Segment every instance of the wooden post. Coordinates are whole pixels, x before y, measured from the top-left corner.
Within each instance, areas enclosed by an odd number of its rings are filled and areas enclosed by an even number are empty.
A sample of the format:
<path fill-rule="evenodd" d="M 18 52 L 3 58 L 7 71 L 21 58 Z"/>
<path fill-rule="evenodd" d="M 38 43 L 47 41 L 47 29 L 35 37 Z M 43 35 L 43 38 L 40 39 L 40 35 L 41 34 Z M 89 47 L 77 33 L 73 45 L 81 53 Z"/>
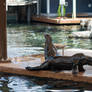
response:
<path fill-rule="evenodd" d="M 73 11 L 72 18 L 76 18 L 76 0 L 73 0 Z"/>
<path fill-rule="evenodd" d="M 4 59 L 5 61 L 7 58 L 7 41 L 6 28 L 6 0 L 0 0 L 0 60 Z"/>

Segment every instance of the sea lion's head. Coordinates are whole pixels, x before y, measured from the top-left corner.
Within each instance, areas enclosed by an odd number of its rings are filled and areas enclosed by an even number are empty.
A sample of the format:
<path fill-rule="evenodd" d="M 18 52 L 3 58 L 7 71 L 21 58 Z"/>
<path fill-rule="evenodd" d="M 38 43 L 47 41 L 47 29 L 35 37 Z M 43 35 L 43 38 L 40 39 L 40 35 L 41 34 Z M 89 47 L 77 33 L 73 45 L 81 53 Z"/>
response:
<path fill-rule="evenodd" d="M 44 34 L 45 38 L 50 38 L 50 35 L 48 34 Z"/>
<path fill-rule="evenodd" d="M 44 34 L 45 40 L 48 42 L 52 42 L 52 39 L 50 35 L 48 34 Z"/>

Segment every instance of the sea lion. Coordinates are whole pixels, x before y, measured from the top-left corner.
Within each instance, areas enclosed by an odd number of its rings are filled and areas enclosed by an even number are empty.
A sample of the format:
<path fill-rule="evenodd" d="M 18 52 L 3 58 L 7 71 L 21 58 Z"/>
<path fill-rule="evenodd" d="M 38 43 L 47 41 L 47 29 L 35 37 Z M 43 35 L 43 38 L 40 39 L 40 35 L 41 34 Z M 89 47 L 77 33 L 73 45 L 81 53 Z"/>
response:
<path fill-rule="evenodd" d="M 75 73 L 77 68 L 75 67 L 78 67 L 78 70 L 76 71 L 83 72 L 86 70 L 83 68 L 83 65 L 88 65 L 86 64 L 91 65 L 92 65 L 92 57 L 87 56 L 83 55 L 85 54 L 79 53 L 77 54 L 76 54 L 72 56 L 56 56 L 51 59 L 48 59 L 48 61 L 46 61 L 39 66 L 35 67 L 26 67 L 27 70 L 32 70 L 30 71 L 34 70 L 38 71 L 39 70 L 46 70 L 57 71 L 68 70 L 72 70 L 73 74 Z"/>
<path fill-rule="evenodd" d="M 72 70 L 72 73 L 75 74 L 76 74 L 76 71 L 83 72 L 86 70 L 83 68 L 83 65 L 88 65 L 86 64 L 91 65 L 92 65 L 92 57 L 87 56 L 82 53 L 79 53 L 72 56 L 56 56 L 57 52 L 56 47 L 52 44 L 52 40 L 50 36 L 51 35 L 46 34 L 45 37 L 46 41 L 45 42 L 45 62 L 40 65 L 41 66 L 33 67 L 29 67 L 29 66 L 25 68 L 28 70 L 32 70 L 30 71 L 34 70 L 38 71 L 39 70 L 46 70 L 57 71 L 68 70 Z"/>
<path fill-rule="evenodd" d="M 45 50 L 44 48 L 45 51 L 44 52 L 45 60 L 49 58 L 53 57 L 57 55 L 57 48 L 53 45 L 51 36 L 48 34 L 46 34 L 44 35 L 45 39 Z"/>

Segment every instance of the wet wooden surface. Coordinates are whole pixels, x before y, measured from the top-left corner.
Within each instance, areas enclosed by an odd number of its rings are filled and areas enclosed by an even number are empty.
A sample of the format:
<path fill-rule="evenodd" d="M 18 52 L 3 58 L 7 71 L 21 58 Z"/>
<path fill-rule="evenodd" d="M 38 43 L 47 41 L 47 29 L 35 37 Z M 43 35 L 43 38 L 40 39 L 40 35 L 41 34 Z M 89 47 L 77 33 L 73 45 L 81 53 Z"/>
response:
<path fill-rule="evenodd" d="M 76 75 L 76 76 L 71 74 L 73 73 L 70 71 L 53 72 L 51 71 L 29 71 L 25 69 L 26 66 L 30 66 L 32 67 L 40 65 L 44 60 L 44 56 L 40 54 L 38 55 L 32 55 L 21 57 L 17 57 L 13 58 L 11 63 L 0 63 L 0 72 L 11 73 L 20 75 L 31 76 L 39 77 L 50 78 L 57 79 L 70 80 L 79 82 L 83 82 L 92 83 L 92 66 L 89 66 L 87 65 L 83 67 L 87 70 L 83 73 L 81 73 L 81 72 Z M 65 51 L 65 55 L 68 56 L 70 56 L 76 53 L 85 53 L 83 54 L 87 55 L 91 56 L 92 54 L 92 50 L 88 50 L 76 49 L 66 49 Z M 59 52 L 60 53 L 62 54 L 60 49 Z"/>
<path fill-rule="evenodd" d="M 41 16 L 34 16 L 33 18 L 32 16 L 32 21 L 44 22 L 45 23 L 59 24 L 80 24 L 80 19 L 78 19 L 66 18 L 62 19 L 64 18 L 54 18 Z"/>

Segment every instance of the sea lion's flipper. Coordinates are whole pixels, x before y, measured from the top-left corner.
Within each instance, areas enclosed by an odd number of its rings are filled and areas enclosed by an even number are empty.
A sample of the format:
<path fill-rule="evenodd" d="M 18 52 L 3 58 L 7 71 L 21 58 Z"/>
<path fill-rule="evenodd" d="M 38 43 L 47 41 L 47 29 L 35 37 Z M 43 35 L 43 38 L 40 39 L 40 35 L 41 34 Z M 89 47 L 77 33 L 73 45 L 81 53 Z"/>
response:
<path fill-rule="evenodd" d="M 35 67 L 31 67 L 29 66 L 25 68 L 28 70 L 32 70 L 30 71 L 35 70 L 33 71 L 37 70 L 35 71 L 40 70 L 48 70 L 49 66 L 48 64 L 49 64 L 47 61 L 43 63 L 39 66 Z"/>
<path fill-rule="evenodd" d="M 40 70 L 39 66 L 37 67 L 33 67 L 27 66 L 25 69 L 32 71 L 35 71 Z"/>
<path fill-rule="evenodd" d="M 78 67 L 79 72 L 85 72 L 85 69 L 84 69 L 82 64 L 79 64 Z"/>

